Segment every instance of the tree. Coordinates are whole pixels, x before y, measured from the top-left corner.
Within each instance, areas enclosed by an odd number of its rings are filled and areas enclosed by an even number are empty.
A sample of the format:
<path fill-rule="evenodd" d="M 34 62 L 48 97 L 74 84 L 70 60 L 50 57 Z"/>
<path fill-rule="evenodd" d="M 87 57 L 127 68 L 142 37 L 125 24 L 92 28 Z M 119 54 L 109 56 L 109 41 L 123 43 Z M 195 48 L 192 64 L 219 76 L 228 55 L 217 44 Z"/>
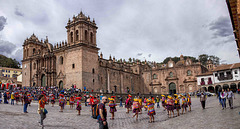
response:
<path fill-rule="evenodd" d="M 10 58 L 7 57 L 3 55 L 0 55 L 0 66 L 4 67 L 15 68 L 20 68 L 20 64 L 17 60 Z"/>
<path fill-rule="evenodd" d="M 130 64 L 132 61 L 132 59 L 130 58 L 128 60 Z"/>
<path fill-rule="evenodd" d="M 206 66 L 206 64 L 208 60 L 209 56 L 206 54 L 202 54 L 200 55 L 199 55 L 198 59 L 202 65 Z"/>

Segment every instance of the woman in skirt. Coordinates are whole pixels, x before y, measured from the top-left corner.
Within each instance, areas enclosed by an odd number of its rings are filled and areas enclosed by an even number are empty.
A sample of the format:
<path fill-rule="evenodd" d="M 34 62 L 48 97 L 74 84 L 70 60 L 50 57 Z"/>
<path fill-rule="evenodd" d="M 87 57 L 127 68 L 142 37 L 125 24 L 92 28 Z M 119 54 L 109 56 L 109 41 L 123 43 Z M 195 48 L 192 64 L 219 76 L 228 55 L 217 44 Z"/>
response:
<path fill-rule="evenodd" d="M 162 96 L 161 103 L 162 101 L 162 106 L 164 109 L 165 112 L 166 108 L 166 99 L 165 95 L 160 95 Z"/>
<path fill-rule="evenodd" d="M 187 101 L 185 96 L 181 95 L 180 95 L 182 98 L 182 115 L 185 109 L 185 114 L 187 110 Z"/>
<path fill-rule="evenodd" d="M 132 101 L 131 97 L 133 96 L 130 95 L 129 94 L 125 104 L 125 108 L 127 108 L 127 112 L 125 113 L 129 113 L 129 111 L 132 105 Z"/>
<path fill-rule="evenodd" d="M 111 98 L 108 98 L 109 100 L 110 114 L 111 112 L 112 117 L 109 119 L 114 120 L 114 112 L 118 111 L 116 110 L 116 106 L 117 106 L 115 102 L 115 96 L 111 96 Z"/>
<path fill-rule="evenodd" d="M 189 107 L 189 111 L 191 111 L 191 97 L 187 92 L 187 104 Z"/>
<path fill-rule="evenodd" d="M 73 108 L 75 100 L 73 96 L 71 96 L 69 102 L 70 105 L 70 109 L 74 109 Z"/>
<path fill-rule="evenodd" d="M 136 120 L 138 120 L 138 114 L 140 111 L 140 106 L 139 99 L 135 98 L 133 102 L 133 106 L 132 110 L 133 108 L 133 113 L 136 113 L 132 116 L 135 117 L 136 115 Z"/>
<path fill-rule="evenodd" d="M 50 98 L 51 100 L 52 107 L 54 107 L 55 101 L 55 96 L 52 94 Z"/>
<path fill-rule="evenodd" d="M 76 110 L 78 111 L 78 115 L 80 115 L 81 109 L 81 97 L 76 97 L 77 103 Z"/>
<path fill-rule="evenodd" d="M 174 116 L 174 101 L 172 96 L 168 96 L 167 103 L 167 109 L 169 116 L 170 119 L 171 117 L 171 111 L 173 114 L 173 118 Z"/>
<path fill-rule="evenodd" d="M 59 101 L 60 111 L 58 112 L 63 112 L 64 106 L 66 102 L 66 99 L 65 99 L 63 94 L 58 95 L 60 96 Z"/>
<path fill-rule="evenodd" d="M 179 99 L 177 94 L 174 94 L 175 98 L 175 105 L 174 103 L 175 107 L 175 108 L 177 111 L 178 116 L 180 116 L 179 113 L 180 108 L 181 109 L 180 103 L 180 99 Z"/>
<path fill-rule="evenodd" d="M 150 119 L 149 123 L 155 122 L 154 121 L 154 115 L 156 115 L 154 107 L 154 100 L 153 102 L 152 97 L 149 97 L 147 100 L 148 114 Z"/>

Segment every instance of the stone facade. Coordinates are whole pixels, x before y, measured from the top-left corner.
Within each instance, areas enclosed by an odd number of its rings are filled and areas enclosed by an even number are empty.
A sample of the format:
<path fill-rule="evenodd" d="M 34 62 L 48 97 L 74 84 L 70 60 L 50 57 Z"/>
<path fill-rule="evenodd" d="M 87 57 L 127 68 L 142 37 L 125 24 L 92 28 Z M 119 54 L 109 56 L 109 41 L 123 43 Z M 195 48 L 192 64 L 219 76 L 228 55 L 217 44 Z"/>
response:
<path fill-rule="evenodd" d="M 57 86 L 60 88 L 70 88 L 73 84 L 78 88 L 98 92 L 105 92 L 112 93 L 110 92 L 123 93 L 142 93 L 146 94 L 150 93 L 175 93 L 192 92 L 197 90 L 196 75 L 203 73 L 208 70 L 199 63 L 192 63 L 191 59 L 184 60 L 182 55 L 180 61 L 175 64 L 171 59 L 166 65 L 158 66 L 155 64 L 150 64 L 147 62 L 143 63 L 139 61 L 127 63 L 120 60 L 118 61 L 110 56 L 109 59 L 103 59 L 102 52 L 99 56 L 96 40 L 97 27 L 94 18 L 92 21 L 81 12 L 76 17 L 75 15 L 71 21 L 70 18 L 66 26 L 67 32 L 67 41 L 62 41 L 54 46 L 50 43 L 49 43 L 47 38 L 43 41 L 39 41 L 37 37 L 33 34 L 30 38 L 25 40 L 23 47 L 24 54 L 22 62 L 23 66 L 23 86 Z"/>

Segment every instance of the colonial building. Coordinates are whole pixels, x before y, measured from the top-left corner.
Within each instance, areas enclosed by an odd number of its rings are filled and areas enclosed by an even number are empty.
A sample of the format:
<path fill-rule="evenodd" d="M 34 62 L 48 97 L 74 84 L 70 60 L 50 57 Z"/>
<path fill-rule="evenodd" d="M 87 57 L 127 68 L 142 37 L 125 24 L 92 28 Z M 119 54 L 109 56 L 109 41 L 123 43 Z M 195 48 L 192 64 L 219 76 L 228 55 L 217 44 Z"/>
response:
<path fill-rule="evenodd" d="M 212 92 L 216 92 L 220 90 L 218 89 L 225 89 L 229 88 L 233 89 L 234 93 L 237 89 L 240 89 L 240 63 L 234 63 L 236 64 L 221 65 L 206 73 L 201 74 L 197 76 L 198 84 L 199 88 L 201 88 L 206 91 Z"/>
<path fill-rule="evenodd" d="M 21 76 L 22 72 L 22 69 L 13 68 L 1 67 L 0 68 L 0 74 L 1 72 L 0 76 L 1 74 L 0 79 L 0 89 L 3 88 L 1 89 L 5 88 L 9 88 L 7 87 L 11 88 L 15 86 L 19 86 L 23 85 L 21 83 L 21 81 L 17 81 L 17 77 Z"/>
<path fill-rule="evenodd" d="M 164 94 L 171 93 L 193 92 L 198 90 L 196 76 L 207 71 L 208 70 L 199 63 L 194 63 L 189 59 L 184 59 L 182 54 L 180 61 L 175 64 L 171 59 L 167 64 L 160 66 L 155 64 L 151 65 L 145 61 L 144 63 L 139 61 L 127 63 L 110 56 L 109 59 L 103 59 L 103 55 L 98 53 L 99 49 L 96 42 L 96 34 L 98 28 L 94 20 L 90 20 L 90 16 L 86 17 L 81 11 L 78 15 L 69 20 L 66 27 L 67 31 L 67 41 L 63 41 L 53 46 L 52 44 L 48 42 L 48 37 L 43 41 L 38 39 L 34 34 L 25 40 L 23 46 L 23 58 L 22 62 L 23 68 L 23 86 L 57 86 L 60 88 L 68 88 L 74 85 L 79 89 L 100 92 L 132 93 L 157 93 L 155 94 L 164 93 Z"/>

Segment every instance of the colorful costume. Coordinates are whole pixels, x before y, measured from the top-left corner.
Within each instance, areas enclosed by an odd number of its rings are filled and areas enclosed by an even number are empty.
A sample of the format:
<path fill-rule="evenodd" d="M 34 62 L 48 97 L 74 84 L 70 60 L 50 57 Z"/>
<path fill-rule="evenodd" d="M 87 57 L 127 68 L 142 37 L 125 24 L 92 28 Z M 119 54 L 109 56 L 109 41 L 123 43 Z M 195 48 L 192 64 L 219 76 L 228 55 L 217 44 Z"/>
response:
<path fill-rule="evenodd" d="M 147 107 L 148 111 L 148 115 L 150 116 L 151 115 L 156 115 L 154 107 L 154 101 L 151 99 L 147 99 L 147 105 L 148 109 Z"/>
<path fill-rule="evenodd" d="M 125 108 L 131 108 L 132 104 L 132 100 L 131 97 L 133 96 L 129 95 L 128 94 L 128 99 L 126 101 Z"/>
<path fill-rule="evenodd" d="M 166 101 L 165 96 L 166 95 L 161 95 L 162 97 L 161 101 L 162 103 L 163 108 L 165 105 L 166 107 L 165 99 Z"/>
<path fill-rule="evenodd" d="M 51 95 L 50 100 L 51 100 L 51 104 L 55 104 L 55 96 L 53 95 Z"/>
<path fill-rule="evenodd" d="M 64 107 L 65 103 L 65 100 L 64 95 L 60 94 L 59 105 L 60 107 Z"/>
<path fill-rule="evenodd" d="M 174 109 L 181 109 L 180 102 L 180 98 L 179 100 L 178 95 L 173 95 L 175 96 L 175 100 Z"/>
<path fill-rule="evenodd" d="M 70 99 L 69 103 L 70 101 L 70 105 L 74 105 L 75 101 L 73 96 L 71 96 Z"/>
<path fill-rule="evenodd" d="M 110 109 L 109 112 L 112 113 L 117 111 L 116 108 L 117 104 L 116 106 L 114 97 L 108 98 L 109 100 L 109 105 Z"/>
<path fill-rule="evenodd" d="M 173 111 L 174 109 L 174 101 L 172 97 L 170 96 L 168 96 L 167 103 L 167 110 L 169 111 Z"/>
<path fill-rule="evenodd" d="M 187 104 L 186 96 L 185 98 L 183 95 L 182 100 L 182 108 L 184 108 L 188 107 Z"/>
<path fill-rule="evenodd" d="M 189 94 L 187 97 L 187 105 L 189 105 L 190 107 L 191 103 L 191 96 Z"/>
<path fill-rule="evenodd" d="M 81 109 L 81 97 L 76 97 L 77 101 L 77 105 L 76 110 L 80 111 Z"/>
<path fill-rule="evenodd" d="M 140 110 L 141 106 L 140 107 L 139 99 L 135 99 L 134 98 L 133 106 L 132 110 L 133 108 L 133 113 L 137 113 L 141 111 Z"/>

